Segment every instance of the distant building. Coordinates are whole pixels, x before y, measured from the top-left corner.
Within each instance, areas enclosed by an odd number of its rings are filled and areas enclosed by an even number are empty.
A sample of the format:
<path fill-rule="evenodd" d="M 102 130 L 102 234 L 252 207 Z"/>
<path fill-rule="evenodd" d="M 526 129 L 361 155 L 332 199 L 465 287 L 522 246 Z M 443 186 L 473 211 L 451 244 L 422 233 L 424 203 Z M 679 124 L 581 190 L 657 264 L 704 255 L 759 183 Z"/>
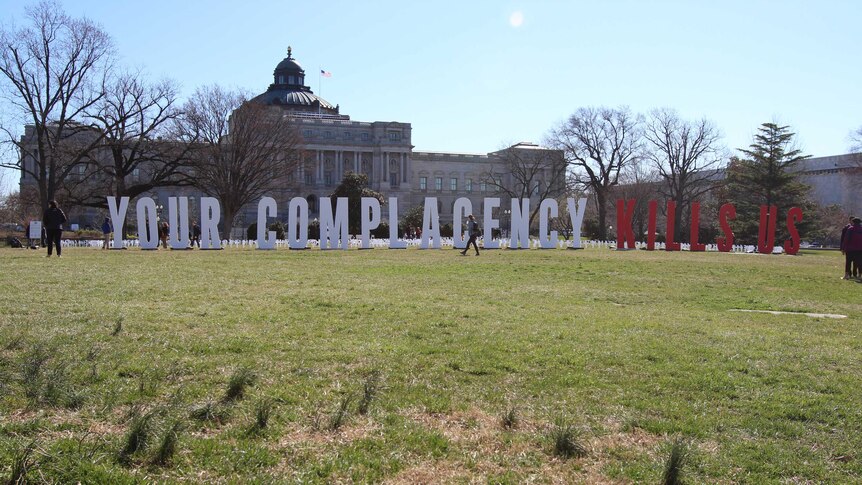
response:
<path fill-rule="evenodd" d="M 862 152 L 841 155 L 811 158 L 800 162 L 796 168 L 800 180 L 810 186 L 812 199 L 822 206 L 839 205 L 846 213 L 855 215 L 862 214 L 862 169 Z"/>

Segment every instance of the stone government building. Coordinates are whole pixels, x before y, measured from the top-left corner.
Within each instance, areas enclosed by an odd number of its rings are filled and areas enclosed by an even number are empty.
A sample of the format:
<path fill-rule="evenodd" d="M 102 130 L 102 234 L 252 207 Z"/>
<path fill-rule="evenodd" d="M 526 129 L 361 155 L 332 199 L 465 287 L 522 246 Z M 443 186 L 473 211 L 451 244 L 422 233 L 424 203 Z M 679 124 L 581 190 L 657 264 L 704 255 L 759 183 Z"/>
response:
<path fill-rule="evenodd" d="M 482 216 L 482 202 L 485 197 L 501 196 L 501 211 L 510 205 L 508 198 L 502 195 L 497 186 L 511 187 L 518 182 L 505 168 L 504 152 L 513 151 L 531 156 L 539 155 L 549 160 L 562 161 L 562 152 L 523 142 L 503 150 L 482 154 L 469 154 L 413 151 L 411 123 L 391 121 L 360 122 L 340 113 L 339 107 L 316 95 L 305 83 L 305 72 L 288 49 L 288 55 L 274 68 L 272 85 L 252 100 L 281 110 L 294 120 L 304 140 L 305 159 L 289 177 L 290 185 L 274 190 L 271 194 L 279 203 L 279 219 L 287 220 L 287 202 L 293 197 L 302 196 L 309 202 L 310 218 L 318 217 L 320 200 L 327 198 L 348 171 L 368 175 L 371 188 L 389 197 L 397 197 L 401 216 L 429 196 L 437 197 L 441 224 L 452 223 L 452 203 L 459 197 L 469 197 L 476 216 Z M 808 159 L 797 167 L 801 180 L 812 186 L 812 198 L 822 206 L 838 204 L 848 213 L 862 214 L 862 203 L 858 186 L 862 169 L 862 153 Z M 563 177 L 553 177 L 552 169 L 563 166 L 554 162 L 535 179 L 538 186 L 529 188 L 533 207 L 548 183 L 555 185 L 550 192 L 557 195 L 563 192 Z M 190 196 L 192 215 L 196 215 L 196 201 L 205 193 L 185 187 L 158 188 L 151 195 L 159 206 L 167 207 L 167 198 L 171 196 Z M 69 209 L 70 225 L 99 227 L 103 212 L 96 209 Z M 236 217 L 234 238 L 244 233 L 245 228 L 256 220 L 257 204 L 252 203 Z M 35 184 L 35 180 L 22 172 L 20 187 L 22 191 Z M 133 220 L 134 206 L 132 202 L 126 223 Z M 26 138 L 33 127 L 26 127 L 22 141 Z M 27 158 L 27 149 L 20 156 Z"/>
<path fill-rule="evenodd" d="M 452 205 L 458 197 L 470 197 L 475 215 L 480 216 L 483 197 L 500 196 L 496 184 L 487 182 L 492 176 L 500 185 L 510 186 L 514 183 L 510 174 L 501 171 L 501 152 L 482 154 L 461 154 L 413 151 L 411 123 L 391 121 L 364 122 L 351 120 L 349 116 L 341 113 L 339 107 L 316 95 L 305 83 L 305 72 L 288 47 L 288 55 L 276 67 L 273 73 L 273 82 L 266 91 L 251 100 L 283 111 L 283 115 L 293 119 L 304 141 L 305 159 L 288 178 L 288 185 L 268 193 L 279 203 L 279 219 L 287 220 L 287 204 L 292 197 L 301 196 L 309 202 L 309 219 L 317 217 L 321 198 L 327 199 L 347 172 L 367 174 L 371 188 L 389 197 L 397 197 L 401 216 L 410 208 L 423 203 L 426 196 L 437 197 L 441 224 L 452 223 Z M 203 192 L 186 187 L 163 187 L 148 195 L 155 199 L 158 206 L 166 208 L 168 196 L 190 196 L 192 216 L 197 214 L 196 205 Z M 103 215 L 98 209 L 69 208 L 70 224 L 98 227 Z M 257 202 L 247 207 L 236 216 L 234 238 L 246 233 L 245 228 L 257 219 Z M 562 152 L 543 148 L 531 143 L 523 142 L 507 148 L 529 154 L 538 153 L 562 162 Z M 531 188 L 534 194 L 548 181 L 562 178 L 551 176 L 550 169 L 546 176 L 537 177 L 538 187 Z M 22 175 L 20 182 L 22 190 L 35 184 L 34 178 Z M 134 200 L 130 205 L 127 222 L 134 220 Z M 509 205 L 508 199 L 501 200 L 501 210 Z M 560 193 L 563 189 L 561 179 L 558 188 Z"/>

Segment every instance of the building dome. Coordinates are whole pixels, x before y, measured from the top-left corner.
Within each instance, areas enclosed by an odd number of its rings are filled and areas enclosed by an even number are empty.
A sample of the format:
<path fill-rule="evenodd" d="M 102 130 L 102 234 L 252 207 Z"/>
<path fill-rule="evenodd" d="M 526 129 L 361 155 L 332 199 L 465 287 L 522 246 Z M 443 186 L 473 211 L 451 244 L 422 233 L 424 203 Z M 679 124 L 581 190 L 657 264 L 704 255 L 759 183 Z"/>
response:
<path fill-rule="evenodd" d="M 257 96 L 252 100 L 269 105 L 279 106 L 288 110 L 309 112 L 334 115 L 338 115 L 338 108 L 322 98 L 314 94 L 312 90 L 305 84 L 305 72 L 300 65 L 292 56 L 292 49 L 288 47 L 287 57 L 282 60 L 276 67 L 273 73 L 273 82 L 265 92 Z"/>

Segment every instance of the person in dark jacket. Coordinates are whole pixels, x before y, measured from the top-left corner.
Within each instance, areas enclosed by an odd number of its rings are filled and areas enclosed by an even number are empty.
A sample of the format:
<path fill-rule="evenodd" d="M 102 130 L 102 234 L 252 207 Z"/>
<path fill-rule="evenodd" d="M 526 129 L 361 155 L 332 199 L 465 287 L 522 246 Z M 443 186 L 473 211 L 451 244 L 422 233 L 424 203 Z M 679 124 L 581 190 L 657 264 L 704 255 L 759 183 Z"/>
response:
<path fill-rule="evenodd" d="M 193 225 L 190 232 L 190 247 L 194 247 L 196 244 L 199 249 L 200 247 L 201 229 L 197 222 L 193 222 Z"/>
<path fill-rule="evenodd" d="M 43 224 L 46 232 L 47 246 L 47 258 L 52 255 L 53 246 L 56 245 L 56 249 L 57 257 L 61 257 L 61 241 L 63 225 L 67 220 L 65 213 L 59 208 L 56 200 L 49 201 L 49 207 L 45 212 L 43 216 Z"/>
<path fill-rule="evenodd" d="M 844 232 L 844 236 L 842 240 L 842 248 L 850 258 L 857 268 L 862 264 L 862 219 L 857 217 L 853 219 L 853 224 Z M 862 282 L 862 277 L 857 276 L 856 281 Z"/>
<path fill-rule="evenodd" d="M 473 215 L 469 214 L 467 222 L 467 232 L 468 240 L 466 245 L 463 251 L 461 251 L 461 255 L 466 255 L 466 253 L 469 249 L 471 244 L 472 244 L 475 250 L 476 257 L 480 254 L 476 240 L 479 234 L 479 229 L 478 224 Z"/>
<path fill-rule="evenodd" d="M 840 246 L 841 252 L 845 257 L 845 274 L 843 279 L 848 280 L 859 276 L 859 268 L 854 263 L 851 256 L 844 248 L 844 239 L 847 232 L 852 226 L 854 217 L 850 216 L 848 224 L 842 229 Z"/>
<path fill-rule="evenodd" d="M 111 238 L 111 235 L 113 231 L 113 228 L 109 217 L 105 217 L 102 224 L 101 229 L 103 233 L 103 245 L 102 249 L 105 250 L 109 249 L 110 245 L 109 243 Z"/>

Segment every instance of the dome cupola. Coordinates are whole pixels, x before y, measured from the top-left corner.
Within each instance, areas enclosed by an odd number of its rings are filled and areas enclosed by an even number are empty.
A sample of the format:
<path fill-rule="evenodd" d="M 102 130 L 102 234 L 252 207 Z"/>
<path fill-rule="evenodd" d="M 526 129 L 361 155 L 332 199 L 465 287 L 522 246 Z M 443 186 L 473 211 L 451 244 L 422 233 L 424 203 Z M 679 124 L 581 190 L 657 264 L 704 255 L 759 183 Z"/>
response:
<path fill-rule="evenodd" d="M 292 49 L 289 45 L 287 52 L 287 57 L 280 62 L 276 67 L 274 71 L 274 84 L 277 86 L 304 86 L 304 79 L 305 73 L 301 66 L 292 56 Z"/>
<path fill-rule="evenodd" d="M 292 56 L 292 48 L 288 46 L 287 55 L 276 67 L 273 73 L 273 82 L 265 92 L 257 96 L 252 100 L 269 105 L 279 106 L 285 109 L 292 111 L 333 115 L 339 115 L 339 108 L 313 93 L 311 89 L 305 85 L 305 72 L 301 66 Z"/>

